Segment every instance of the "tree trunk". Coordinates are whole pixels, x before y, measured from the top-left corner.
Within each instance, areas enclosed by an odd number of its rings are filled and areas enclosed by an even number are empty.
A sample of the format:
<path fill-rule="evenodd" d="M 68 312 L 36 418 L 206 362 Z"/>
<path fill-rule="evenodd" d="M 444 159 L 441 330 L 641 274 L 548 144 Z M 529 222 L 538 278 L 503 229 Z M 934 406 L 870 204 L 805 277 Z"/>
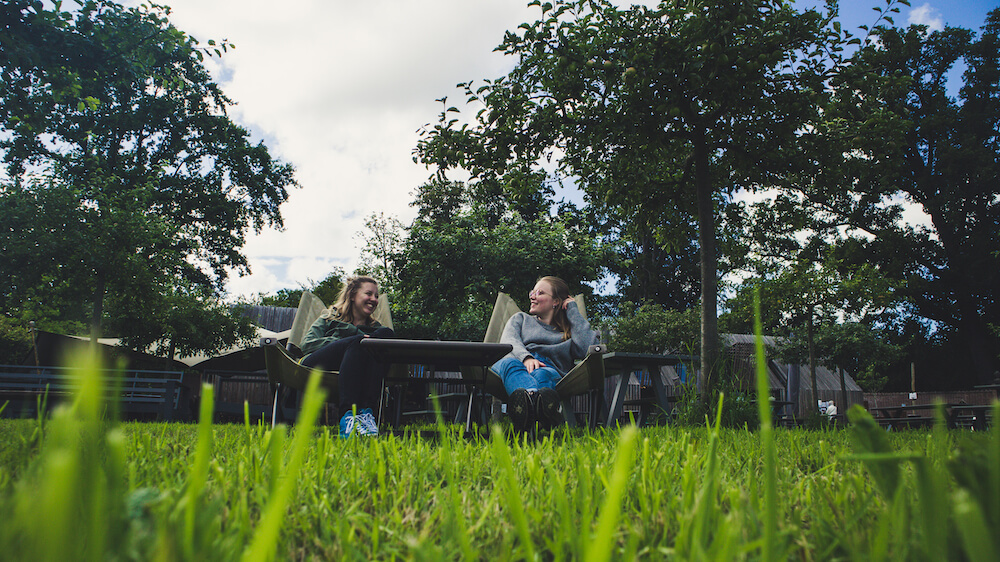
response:
<path fill-rule="evenodd" d="M 811 306 L 808 313 L 807 336 L 807 340 L 809 360 L 809 365 L 812 389 L 811 412 L 818 412 L 818 386 L 816 372 L 816 367 L 814 341 L 814 332 L 812 308 Z"/>
<path fill-rule="evenodd" d="M 172 360 L 175 354 L 175 348 L 174 339 L 175 338 L 171 337 L 164 363 L 164 370 L 167 371 L 171 370 L 172 364 Z"/>
<path fill-rule="evenodd" d="M 975 306 L 973 299 L 959 297 L 958 302 L 960 318 L 957 328 L 968 354 L 968 360 L 973 370 L 971 380 L 972 384 L 987 384 L 991 383 L 997 368 L 996 357 L 995 339 L 989 333 L 989 328 L 986 322 Z"/>
<path fill-rule="evenodd" d="M 848 395 L 846 387 L 846 381 L 845 370 L 842 368 L 838 368 L 840 379 L 842 399 L 842 404 L 838 409 L 838 413 L 842 413 L 846 414 L 846 410 L 848 406 Z"/>
<path fill-rule="evenodd" d="M 96 280 L 94 294 L 94 299 L 91 320 L 91 341 L 96 344 L 97 339 L 101 337 L 103 310 L 103 302 L 105 295 L 105 277 L 103 273 L 98 271 L 96 274 Z"/>
<path fill-rule="evenodd" d="M 717 383 L 718 359 L 720 353 L 717 316 L 717 270 L 716 239 L 713 201 L 709 175 L 709 157 L 707 143 L 703 131 L 697 131 L 694 140 L 694 164 L 699 226 L 699 235 L 702 301 L 701 306 L 701 383 L 703 400 L 707 403 L 711 401 Z"/>

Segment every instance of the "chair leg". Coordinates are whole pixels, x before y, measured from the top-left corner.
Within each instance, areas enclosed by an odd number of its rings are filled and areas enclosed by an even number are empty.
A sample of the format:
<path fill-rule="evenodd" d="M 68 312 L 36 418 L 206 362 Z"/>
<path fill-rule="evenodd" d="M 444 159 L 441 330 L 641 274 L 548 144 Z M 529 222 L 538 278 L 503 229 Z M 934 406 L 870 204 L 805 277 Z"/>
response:
<path fill-rule="evenodd" d="M 281 389 L 280 383 L 276 385 L 275 390 L 273 401 L 272 410 L 272 429 L 274 428 L 277 422 L 278 413 L 279 409 L 278 403 Z"/>
<path fill-rule="evenodd" d="M 385 380 L 383 380 L 382 385 L 380 396 L 381 397 L 378 408 L 377 424 L 380 428 L 382 425 L 382 417 L 384 406 L 387 400 L 388 389 Z"/>
<path fill-rule="evenodd" d="M 573 408 L 572 401 L 572 397 L 567 397 L 562 400 L 563 412 L 563 416 L 566 423 L 569 427 L 576 427 L 577 425 L 575 408 Z"/>
<path fill-rule="evenodd" d="M 467 406 L 466 418 L 465 431 L 467 434 L 471 432 L 471 425 L 473 404 L 475 396 L 475 391 L 469 393 L 469 400 Z"/>

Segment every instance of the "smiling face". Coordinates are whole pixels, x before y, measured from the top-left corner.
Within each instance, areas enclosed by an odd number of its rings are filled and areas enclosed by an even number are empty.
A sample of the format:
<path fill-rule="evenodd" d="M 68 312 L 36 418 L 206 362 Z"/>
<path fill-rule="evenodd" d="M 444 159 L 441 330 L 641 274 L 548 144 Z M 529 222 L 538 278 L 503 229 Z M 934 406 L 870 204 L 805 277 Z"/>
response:
<path fill-rule="evenodd" d="M 351 300 L 352 313 L 355 324 L 366 324 L 371 317 L 379 301 L 379 292 L 376 284 L 369 282 L 363 282 L 358 288 Z"/>
<path fill-rule="evenodd" d="M 535 315 L 543 318 L 551 316 L 557 306 L 551 284 L 543 280 L 539 280 L 536 284 L 534 288 L 529 294 L 530 303 L 529 314 Z"/>

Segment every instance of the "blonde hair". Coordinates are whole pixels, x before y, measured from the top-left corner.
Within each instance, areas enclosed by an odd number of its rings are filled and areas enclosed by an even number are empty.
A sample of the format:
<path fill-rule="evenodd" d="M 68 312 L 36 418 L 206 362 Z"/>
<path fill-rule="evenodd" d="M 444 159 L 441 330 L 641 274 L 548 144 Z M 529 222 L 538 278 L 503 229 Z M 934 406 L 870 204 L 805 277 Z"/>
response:
<path fill-rule="evenodd" d="M 568 284 L 560 278 L 553 276 L 543 276 L 535 283 L 543 281 L 549 284 L 553 291 L 552 298 L 561 303 L 570 297 Z M 560 304 L 555 310 L 552 320 L 552 325 L 561 331 L 563 335 L 563 342 L 571 338 L 571 326 L 565 310 Z"/>
<path fill-rule="evenodd" d="M 331 318 L 348 323 L 353 324 L 355 320 L 352 304 L 355 297 L 362 285 L 369 283 L 374 284 L 378 290 L 378 283 L 374 278 L 367 276 L 356 276 L 348 279 L 341 289 L 335 304 L 331 305 L 322 315 L 323 318 Z M 368 317 L 366 324 L 370 325 L 374 323 L 374 317 Z"/>

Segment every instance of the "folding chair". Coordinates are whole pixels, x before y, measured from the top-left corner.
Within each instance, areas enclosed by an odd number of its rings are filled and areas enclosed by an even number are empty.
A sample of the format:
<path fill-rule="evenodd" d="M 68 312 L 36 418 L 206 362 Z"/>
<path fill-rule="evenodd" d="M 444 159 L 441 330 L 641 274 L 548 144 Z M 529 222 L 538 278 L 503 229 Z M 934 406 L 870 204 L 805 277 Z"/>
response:
<path fill-rule="evenodd" d="M 266 369 L 269 381 L 274 389 L 274 398 L 272 408 L 272 427 L 276 424 L 278 418 L 291 419 L 294 408 L 280 402 L 285 389 L 294 389 L 300 393 L 304 391 L 313 368 L 300 365 L 303 355 L 299 347 L 310 327 L 327 308 L 320 299 L 308 291 L 304 290 L 289 334 L 287 346 L 282 349 L 273 338 L 263 338 L 260 343 L 264 348 Z M 339 371 L 321 371 L 321 385 L 327 392 L 327 401 L 335 402 L 338 396 L 339 384 Z M 392 323 L 387 296 L 382 294 L 372 316 L 381 325 L 392 328 Z M 380 423 L 381 419 L 381 404 L 378 412 Z"/>
<path fill-rule="evenodd" d="M 577 363 L 556 385 L 555 389 L 562 401 L 564 418 L 571 427 L 576 426 L 576 415 L 570 399 L 575 396 L 590 393 L 590 411 L 588 415 L 588 424 L 592 427 L 596 427 L 605 377 L 603 355 L 606 351 L 605 346 L 598 344 L 590 347 L 585 358 Z M 511 297 L 501 291 L 498 295 L 484 339 L 485 343 L 498 343 L 508 320 L 520 310 Z M 507 401 L 508 395 L 501 379 L 492 369 L 487 369 L 485 380 L 486 392 L 503 401 Z M 463 378 L 469 380 L 482 380 L 482 369 L 475 367 L 462 367 Z M 586 318 L 586 311 L 583 296 L 578 294 L 574 299 L 582 315 Z"/>

